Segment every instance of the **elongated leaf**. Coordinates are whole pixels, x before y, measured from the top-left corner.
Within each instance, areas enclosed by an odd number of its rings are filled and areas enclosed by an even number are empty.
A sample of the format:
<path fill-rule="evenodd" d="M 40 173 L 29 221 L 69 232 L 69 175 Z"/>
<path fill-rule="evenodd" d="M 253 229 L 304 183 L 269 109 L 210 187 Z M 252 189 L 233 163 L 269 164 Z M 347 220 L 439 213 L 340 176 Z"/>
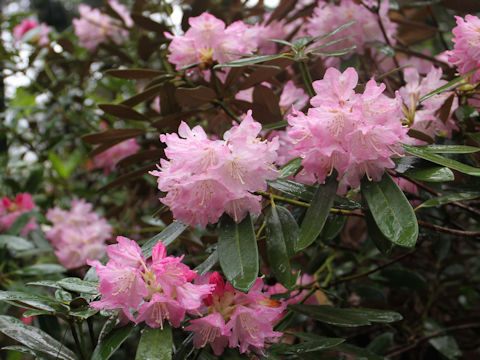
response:
<path fill-rule="evenodd" d="M 127 106 L 120 104 L 99 104 L 99 108 L 103 110 L 106 113 L 120 118 L 136 120 L 143 121 L 147 121 L 149 120 L 146 116 Z"/>
<path fill-rule="evenodd" d="M 293 335 L 308 340 L 306 341 L 295 345 L 281 344 L 274 347 L 272 345 L 271 351 L 278 354 L 301 354 L 305 353 L 318 351 L 334 347 L 344 342 L 346 339 L 338 338 L 330 338 L 321 336 L 314 334 L 298 333 L 294 332 Z"/>
<path fill-rule="evenodd" d="M 36 264 L 38 265 L 34 265 L 22 268 L 15 271 L 15 274 L 26 276 L 38 276 L 50 274 L 56 274 L 65 272 L 66 270 L 62 265 L 56 264 Z"/>
<path fill-rule="evenodd" d="M 93 145 L 126 140 L 130 138 L 136 137 L 143 134 L 146 131 L 139 129 L 112 129 L 114 130 L 109 130 L 102 132 L 89 134 L 82 136 L 82 140 L 87 143 Z"/>
<path fill-rule="evenodd" d="M 57 281 L 58 285 L 67 290 L 79 293 L 94 294 L 98 294 L 98 287 L 97 289 L 98 284 L 97 282 L 87 281 L 78 278 L 70 277 Z"/>
<path fill-rule="evenodd" d="M 338 184 L 333 173 L 328 179 L 327 177 L 325 184 L 319 185 L 319 186 L 306 213 L 305 217 L 301 225 L 300 230 L 299 239 L 296 245 L 296 251 L 298 252 L 306 248 L 314 242 L 321 232 L 332 207 L 336 193 Z"/>
<path fill-rule="evenodd" d="M 382 334 L 377 337 L 367 346 L 367 350 L 379 355 L 383 355 L 386 353 L 393 343 L 394 335 L 392 332 L 388 332 Z"/>
<path fill-rule="evenodd" d="M 47 311 L 51 313 L 64 312 L 68 309 L 64 305 L 53 299 L 38 295 L 34 294 L 17 291 L 0 291 L 0 301 L 6 301 L 19 307 L 24 307 L 41 310 Z"/>
<path fill-rule="evenodd" d="M 135 360 L 170 360 L 172 357 L 173 342 L 172 341 L 172 330 L 170 326 L 165 326 L 164 329 L 145 327 L 142 331 L 139 344 L 137 350 Z"/>
<path fill-rule="evenodd" d="M 434 144 L 436 145 L 426 145 L 416 146 L 416 148 L 434 153 L 448 153 L 463 154 L 472 153 L 480 151 L 480 148 L 475 147 L 471 146 L 461 145 L 440 145 Z"/>
<path fill-rule="evenodd" d="M 115 329 L 105 338 L 97 344 L 92 355 L 91 360 L 105 360 L 109 359 L 127 338 L 130 334 L 134 328 L 134 325 L 128 325 L 123 327 Z"/>
<path fill-rule="evenodd" d="M 453 202 L 468 200 L 475 199 L 480 197 L 480 192 L 473 192 L 469 193 L 455 193 L 441 196 L 432 198 L 420 204 L 417 208 L 426 208 L 439 206 L 447 204 Z"/>
<path fill-rule="evenodd" d="M 336 238 L 341 231 L 347 219 L 347 216 L 337 215 L 331 213 L 321 233 L 321 238 L 322 242 L 327 243 L 331 241 Z"/>
<path fill-rule="evenodd" d="M 443 157 L 439 155 L 424 149 L 420 148 L 417 146 L 412 146 L 403 144 L 404 149 L 409 153 L 416 156 L 421 158 L 432 162 L 458 171 L 469 175 L 476 176 L 480 176 L 480 168 L 476 168 L 459 162 L 448 158 Z"/>
<path fill-rule="evenodd" d="M 421 103 L 426 100 L 436 95 L 449 90 L 452 90 L 454 85 L 455 85 L 461 82 L 464 78 L 464 76 L 459 76 L 446 84 L 434 90 L 420 98 L 419 103 Z"/>
<path fill-rule="evenodd" d="M 271 265 L 271 269 L 278 280 L 281 283 L 288 289 L 292 289 L 295 285 L 297 277 L 292 274 L 292 269 L 290 265 L 290 257 L 293 256 L 296 242 L 298 238 L 299 230 L 296 220 L 287 209 L 280 206 L 274 206 L 267 215 L 266 220 L 266 233 L 267 253 L 269 261 Z"/>
<path fill-rule="evenodd" d="M 181 221 L 174 221 L 161 232 L 148 240 L 142 247 L 142 252 L 145 257 L 148 258 L 151 256 L 153 247 L 160 241 L 164 243 L 165 246 L 167 246 L 173 242 L 177 238 L 178 238 L 188 226 L 184 225 Z"/>
<path fill-rule="evenodd" d="M 371 351 L 370 350 L 353 345 L 345 343 L 342 343 L 336 347 L 336 349 L 342 352 L 353 355 L 357 358 L 359 359 L 368 360 L 385 360 L 384 356 L 380 356 Z"/>
<path fill-rule="evenodd" d="M 358 309 L 336 308 L 326 305 L 311 305 L 298 304 L 287 306 L 292 310 L 328 324 L 345 327 L 352 327 L 368 325 L 372 323 L 389 323 L 398 321 L 403 318 L 400 314 L 392 311 L 371 309 Z"/>
<path fill-rule="evenodd" d="M 280 172 L 278 177 L 281 179 L 293 175 L 300 169 L 302 160 L 301 158 L 295 158 L 290 161 L 281 168 Z"/>
<path fill-rule="evenodd" d="M 106 73 L 107 75 L 119 78 L 131 80 L 134 79 L 150 79 L 162 75 L 166 74 L 166 72 L 157 70 L 147 69 L 134 68 L 130 69 L 122 69 L 108 70 Z"/>
<path fill-rule="evenodd" d="M 220 233 L 218 241 L 218 254 L 221 267 L 227 279 L 234 288 L 247 293 L 258 277 L 258 251 L 252 221 L 249 214 L 242 222 L 238 224 L 232 219 L 228 215 L 224 215 L 221 219 L 220 224 Z"/>
<path fill-rule="evenodd" d="M 218 69 L 224 67 L 240 67 L 257 64 L 260 63 L 285 57 L 283 54 L 278 54 L 274 55 L 265 55 L 253 56 L 240 59 L 236 60 L 223 64 L 219 64 L 214 66 L 214 69 Z"/>
<path fill-rule="evenodd" d="M 271 123 L 263 125 L 262 124 L 262 129 L 263 131 L 267 131 L 284 128 L 288 125 L 288 122 L 286 121 L 280 121 L 278 122 Z"/>
<path fill-rule="evenodd" d="M 414 290 L 419 290 L 423 289 L 427 286 L 427 282 L 421 275 L 414 271 L 406 268 L 400 267 L 393 268 L 388 268 L 384 269 L 380 272 L 369 276 L 374 280 L 384 284 L 389 287 L 394 288 L 400 288 Z"/>
<path fill-rule="evenodd" d="M 28 223 L 33 216 L 33 212 L 22 212 L 16 219 L 9 229 L 8 232 L 9 235 L 18 235 L 24 228 Z"/>
<path fill-rule="evenodd" d="M 362 179 L 361 186 L 362 194 L 368 205 L 375 222 L 383 235 L 396 245 L 407 247 L 414 247 L 418 236 L 418 225 L 416 217 L 410 204 L 402 191 L 389 175 L 385 173 L 380 182 L 368 181 L 366 178 Z"/>
<path fill-rule="evenodd" d="M 77 358 L 73 352 L 64 345 L 40 329 L 24 324 L 22 321 L 10 316 L 6 316 L 0 315 L 0 332 L 9 337 L 17 341 L 31 349 L 51 356 L 57 359 L 70 360 L 76 360 Z"/>
<path fill-rule="evenodd" d="M 429 182 L 444 182 L 453 181 L 455 177 L 453 173 L 449 168 L 445 167 L 433 167 L 431 168 L 411 170 L 404 173 L 404 175 L 416 180 L 424 181 Z"/>
<path fill-rule="evenodd" d="M 455 339 L 452 335 L 444 335 L 429 339 L 429 342 L 434 348 L 448 359 L 451 360 L 457 359 L 459 357 L 463 355 Z M 424 321 L 425 335 L 433 332 L 438 331 L 445 328 L 431 319 L 427 319 Z"/>
<path fill-rule="evenodd" d="M 216 94 L 214 90 L 205 86 L 200 85 L 200 86 L 193 88 L 178 88 L 175 93 L 176 98 L 179 104 L 183 106 L 189 106 L 196 107 L 202 105 L 211 101 L 216 98 Z"/>
<path fill-rule="evenodd" d="M 204 275 L 214 267 L 218 261 L 218 250 L 214 250 L 208 257 L 204 262 L 199 265 L 194 269 L 198 274 L 203 276 Z"/>
<path fill-rule="evenodd" d="M 332 36 L 346 28 L 347 28 L 356 23 L 356 20 L 349 22 L 340 26 L 332 31 L 326 34 L 316 37 L 312 39 L 312 42 L 317 42 L 324 39 Z"/>
<path fill-rule="evenodd" d="M 323 51 L 316 51 L 312 53 L 319 55 L 336 56 L 342 56 L 347 54 L 357 48 L 356 47 L 355 45 L 350 47 L 337 50 Z"/>
<path fill-rule="evenodd" d="M 0 248 L 4 247 L 5 246 L 8 250 L 13 251 L 21 251 L 30 250 L 34 248 L 34 245 L 30 242 L 22 237 L 10 235 L 0 235 Z"/>
<path fill-rule="evenodd" d="M 365 211 L 365 219 L 367 227 L 368 234 L 372 240 L 379 251 L 385 254 L 390 255 L 394 245 L 387 237 L 385 237 L 378 227 L 370 211 Z"/>

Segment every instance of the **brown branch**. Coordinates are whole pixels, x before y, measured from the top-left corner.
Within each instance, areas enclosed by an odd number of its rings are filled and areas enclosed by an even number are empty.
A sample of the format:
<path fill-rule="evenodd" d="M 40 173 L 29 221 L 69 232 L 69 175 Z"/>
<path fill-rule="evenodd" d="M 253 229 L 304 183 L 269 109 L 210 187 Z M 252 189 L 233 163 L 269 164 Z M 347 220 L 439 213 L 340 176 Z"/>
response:
<path fill-rule="evenodd" d="M 422 220 L 418 220 L 418 224 L 421 226 L 435 230 L 455 235 L 466 237 L 478 237 L 480 236 L 480 232 L 466 231 L 459 230 L 448 228 L 441 226 L 429 223 Z"/>

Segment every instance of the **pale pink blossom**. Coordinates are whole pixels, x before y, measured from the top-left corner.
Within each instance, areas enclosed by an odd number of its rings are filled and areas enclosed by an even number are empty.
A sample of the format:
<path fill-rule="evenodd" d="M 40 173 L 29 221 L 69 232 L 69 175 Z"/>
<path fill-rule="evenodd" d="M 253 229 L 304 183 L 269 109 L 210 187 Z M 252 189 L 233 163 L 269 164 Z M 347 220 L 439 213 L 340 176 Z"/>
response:
<path fill-rule="evenodd" d="M 93 160 L 96 167 L 103 168 L 105 173 L 109 173 L 115 169 L 117 163 L 124 158 L 137 152 L 139 148 L 139 146 L 134 138 L 132 138 L 111 147 L 105 151 L 95 156 Z"/>
<path fill-rule="evenodd" d="M 404 111 L 407 117 L 413 117 L 408 121 L 413 121 L 411 128 L 422 132 L 433 138 L 437 135 L 451 138 L 453 130 L 459 130 L 453 117 L 454 112 L 458 107 L 458 100 L 453 91 L 447 91 L 437 94 L 422 102 L 422 109 L 417 109 L 420 98 L 434 90 L 446 84 L 448 82 L 442 79 L 443 74 L 442 69 L 431 66 L 429 72 L 424 76 L 420 76 L 418 72 L 415 68 L 408 68 L 404 70 L 404 78 L 406 82 L 405 86 L 399 89 L 399 93 L 404 103 Z M 452 104 L 447 117 L 443 120 L 439 118 L 439 113 L 442 106 L 451 96 L 454 96 Z M 425 143 L 417 139 L 411 139 L 409 143 L 420 144 Z"/>
<path fill-rule="evenodd" d="M 111 41 L 118 44 L 124 41 L 124 39 L 128 37 L 128 31 L 122 27 L 118 21 L 103 13 L 99 9 L 93 8 L 87 5 L 81 4 L 77 7 L 80 14 L 80 19 L 73 19 L 74 30 L 75 34 L 79 39 L 79 44 L 90 51 L 94 51 L 100 43 Z M 110 4 L 119 14 L 123 19 L 127 26 L 132 23 L 130 18 L 123 5 L 119 4 L 113 1 Z"/>
<path fill-rule="evenodd" d="M 38 45 L 47 45 L 49 42 L 48 34 L 50 33 L 50 29 L 48 27 L 45 23 L 38 24 L 36 21 L 29 19 L 23 19 L 20 24 L 19 24 L 13 28 L 13 34 L 16 41 L 17 42 L 21 41 L 25 34 L 34 29 L 40 28 L 37 33 L 35 37 L 29 41 L 33 43 L 38 43 Z"/>
<path fill-rule="evenodd" d="M 128 11 L 126 6 L 118 2 L 118 0 L 108 0 L 108 2 L 112 9 L 120 16 L 127 27 L 132 27 L 134 24 L 133 20 L 130 15 Z"/>
<path fill-rule="evenodd" d="M 165 321 L 169 321 L 174 327 L 180 327 L 187 311 L 198 315 L 198 309 L 203 305 L 202 300 L 212 293 L 214 286 L 209 284 L 192 284 L 191 282 L 196 275 L 189 267 L 180 262 L 183 257 L 167 256 L 165 245 L 161 242 L 157 243 L 152 250 L 152 260 L 147 260 L 136 242 L 124 237 L 118 236 L 117 244 L 108 246 L 109 260 L 105 266 L 96 260 L 88 262 L 91 266 L 95 266 L 100 281 L 99 290 L 102 296 L 101 300 L 94 301 L 89 304 L 96 309 L 119 309 L 128 319 L 137 323 L 144 321 L 150 327 L 163 327 Z"/>
<path fill-rule="evenodd" d="M 402 115 L 399 97 L 394 99 L 384 96 L 385 84 L 377 85 L 373 79 L 367 83 L 363 95 L 354 92 L 359 77 L 353 68 L 348 68 L 343 74 L 333 68 L 328 68 L 323 80 L 315 81 L 313 86 L 317 94 L 310 102 L 315 107 L 309 109 L 307 115 L 295 111 L 288 117 L 289 125 L 287 132 L 294 145 L 291 151 L 292 158 L 301 156 L 303 168 L 301 177 L 322 183 L 335 169 L 344 189 L 348 186 L 355 188 L 359 186 L 360 180 L 365 174 L 371 180 L 379 181 L 386 168 L 393 168 L 394 164 L 390 157 L 400 157 L 401 150 L 399 143 L 405 140 L 407 129 L 402 126 Z"/>
<path fill-rule="evenodd" d="M 100 259 L 106 254 L 107 246 L 104 242 L 111 236 L 112 228 L 105 219 L 100 217 L 97 213 L 93 211 L 93 206 L 83 200 L 73 200 L 69 211 L 63 210 L 57 207 L 51 209 L 47 212 L 46 217 L 53 225 L 46 233 L 47 238 L 55 249 L 55 253 L 60 263 L 68 269 L 76 268 L 86 264 L 87 259 Z"/>
<path fill-rule="evenodd" d="M 213 293 L 203 299 L 205 305 L 202 309 L 203 317 L 191 321 L 185 330 L 194 332 L 194 346 L 198 349 L 210 344 L 216 356 L 220 356 L 223 352 L 224 348 L 228 346 L 232 348 L 238 347 L 241 353 L 249 352 L 262 353 L 266 342 L 275 342 L 283 334 L 273 331 L 273 326 L 281 317 L 284 312 L 286 304 L 282 302 L 270 299 L 269 294 L 262 290 L 264 286 L 262 279 L 258 278 L 247 294 L 235 290 L 229 283 L 225 283 L 217 271 L 202 277 L 197 277 L 196 282 L 202 284 L 208 283 L 215 287 Z"/>
<path fill-rule="evenodd" d="M 266 181 L 277 177 L 277 171 L 273 166 L 277 156 L 278 142 L 276 138 L 271 141 L 263 141 L 258 138 L 262 126 L 253 120 L 250 110 L 240 124 L 235 126 L 224 134 L 224 140 L 210 140 L 200 125 L 190 129 L 184 122 L 180 125 L 178 134 L 162 134 L 159 139 L 166 144 L 165 154 L 169 160 L 161 159 L 159 169 L 149 173 L 158 177 L 157 181 L 159 190 L 168 194 L 159 201 L 169 206 L 175 218 L 193 226 L 200 224 L 205 227 L 207 223 L 216 223 L 225 211 L 236 221 L 241 221 L 248 212 L 259 214 L 261 197 L 250 194 L 252 192 L 267 189 Z M 252 162 L 253 157 L 256 161 Z"/>
<path fill-rule="evenodd" d="M 5 197 L 0 199 L 0 232 L 6 232 L 10 228 L 20 215 L 24 213 L 29 212 L 33 209 L 35 205 L 29 192 L 17 195 L 13 202 L 9 198 Z M 30 220 L 21 231 L 20 234 L 25 237 L 29 232 L 31 230 L 37 229 L 37 225 L 34 216 Z"/>
<path fill-rule="evenodd" d="M 470 72 L 480 66 L 480 19 L 473 15 L 469 14 L 464 18 L 455 15 L 457 26 L 451 31 L 455 37 L 451 40 L 454 42 L 454 49 L 448 52 L 448 61 L 457 66 L 460 74 L 464 75 Z M 470 78 L 471 83 L 474 83 L 480 80 L 480 71 L 476 71 Z"/>

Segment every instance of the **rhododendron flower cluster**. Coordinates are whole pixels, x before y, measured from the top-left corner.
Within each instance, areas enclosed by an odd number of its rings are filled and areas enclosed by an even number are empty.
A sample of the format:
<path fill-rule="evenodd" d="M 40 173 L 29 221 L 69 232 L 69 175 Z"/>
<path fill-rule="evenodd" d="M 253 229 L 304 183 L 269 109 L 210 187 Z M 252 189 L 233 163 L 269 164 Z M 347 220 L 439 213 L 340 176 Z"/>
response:
<path fill-rule="evenodd" d="M 25 34 L 31 30 L 41 27 L 35 37 L 30 41 L 38 44 L 39 45 L 47 45 L 49 42 L 48 34 L 50 33 L 50 29 L 48 27 L 45 23 L 38 24 L 36 21 L 29 19 L 23 19 L 20 24 L 19 24 L 13 28 L 13 34 L 16 41 L 17 42 L 21 41 Z"/>
<path fill-rule="evenodd" d="M 286 304 L 269 298 L 269 294 L 262 291 L 263 285 L 263 280 L 259 277 L 247 294 L 235 290 L 229 283 L 225 283 L 217 271 L 198 279 L 200 283 L 207 283 L 214 286 L 214 292 L 203 300 L 203 317 L 192 320 L 185 330 L 194 332 L 194 338 L 193 343 L 196 348 L 202 348 L 209 343 L 217 356 L 222 354 L 226 346 L 233 348 L 238 347 L 240 353 L 249 352 L 262 353 L 265 343 L 275 341 L 283 334 L 273 330 L 273 326 L 281 317 L 285 309 Z"/>
<path fill-rule="evenodd" d="M 35 205 L 30 194 L 26 193 L 18 194 L 14 200 L 14 202 L 7 197 L 2 198 L 0 201 L 0 232 L 4 232 L 8 230 L 22 213 L 28 212 L 32 210 Z M 21 231 L 21 235 L 26 236 L 30 230 L 33 230 L 37 228 L 35 218 L 32 218 L 25 226 Z"/>
<path fill-rule="evenodd" d="M 402 126 L 402 116 L 400 98 L 392 99 L 384 95 L 385 84 L 378 85 L 373 79 L 366 83 L 364 94 L 356 94 L 354 90 L 358 81 L 358 75 L 355 69 L 349 67 L 343 74 L 333 68 L 328 68 L 323 79 L 312 83 L 317 95 L 310 100 L 314 108 L 310 108 L 307 115 L 296 111 L 288 117 L 289 125 L 287 132 L 294 145 L 291 151 L 293 157 L 301 157 L 304 171 L 310 182 L 317 181 L 321 184 L 335 168 L 338 173 L 338 180 L 343 179 L 343 186 L 359 187 L 360 179 L 366 174 L 369 179 L 380 180 L 386 168 L 392 168 L 396 166 L 390 158 L 401 156 L 399 142 L 405 141 L 407 129 Z"/>
<path fill-rule="evenodd" d="M 110 148 L 105 151 L 94 157 L 94 162 L 95 166 L 100 168 L 104 168 L 106 173 L 108 173 L 114 170 L 117 163 L 122 159 L 137 152 L 139 147 L 135 139 L 129 139 Z"/>
<path fill-rule="evenodd" d="M 389 0 L 381 1 L 380 12 L 378 16 L 364 6 L 353 0 L 343 0 L 336 5 L 330 2 L 320 1 L 318 6 L 314 10 L 312 17 L 308 19 L 305 30 L 308 35 L 312 37 L 316 37 L 324 35 L 331 32 L 340 26 L 353 21 L 356 22 L 352 25 L 327 39 L 330 41 L 344 37 L 348 38 L 336 44 L 330 46 L 325 50 L 337 50 L 352 46 L 356 46 L 355 52 L 363 54 L 369 42 L 379 41 L 383 43 L 385 40 L 379 24 L 379 16 L 381 20 L 387 36 L 391 44 L 395 44 L 395 40 L 393 36 L 396 30 L 396 24 L 390 21 L 387 15 L 389 8 Z"/>
<path fill-rule="evenodd" d="M 450 111 L 445 119 L 440 119 L 439 113 L 442 106 L 449 97 L 455 94 L 451 91 L 442 92 L 422 102 L 422 109 L 416 110 L 420 98 L 434 90 L 446 84 L 447 81 L 441 79 L 443 73 L 441 68 L 432 67 L 426 76 L 421 78 L 418 72 L 415 68 L 408 68 L 404 70 L 404 78 L 407 83 L 404 87 L 400 88 L 399 91 L 405 105 L 404 110 L 408 121 L 413 123 L 411 128 L 422 132 L 433 138 L 436 135 L 441 135 L 451 137 L 452 130 L 459 130 L 452 116 L 454 112 L 458 107 L 458 99 L 454 97 Z M 422 143 L 422 141 L 412 139 L 411 142 L 418 142 Z"/>
<path fill-rule="evenodd" d="M 63 210 L 57 207 L 51 209 L 47 212 L 46 217 L 53 225 L 51 229 L 46 232 L 46 236 L 56 250 L 55 253 L 60 263 L 68 269 L 76 268 L 86 264 L 87 259 L 100 259 L 106 254 L 106 246 L 105 241 L 111 236 L 112 228 L 105 219 L 100 217 L 97 213 L 93 211 L 93 206 L 83 200 L 73 200 L 69 211 Z"/>
<path fill-rule="evenodd" d="M 108 246 L 107 251 L 110 259 L 104 267 L 98 260 L 88 261 L 88 265 L 95 266 L 100 281 L 99 290 L 102 295 L 101 300 L 90 302 L 91 306 L 97 309 L 120 309 L 127 318 L 137 323 L 145 321 L 148 326 L 156 328 L 163 328 L 164 321 L 168 320 L 174 327 L 179 327 L 184 318 L 186 313 L 198 314 L 198 310 L 202 305 L 202 299 L 213 292 L 214 286 L 207 284 L 199 285 L 191 283 L 197 274 L 186 265 L 181 263 L 182 257 L 167 256 L 166 249 L 163 243 L 157 243 L 153 249 L 151 260 L 147 260 L 136 242 L 121 236 L 117 236 L 117 244 Z"/>
<path fill-rule="evenodd" d="M 260 202 L 261 198 L 250 193 L 267 189 L 266 181 L 277 177 L 277 171 L 273 165 L 277 157 L 278 141 L 275 137 L 272 141 L 262 141 L 257 137 L 261 130 L 261 125 L 254 121 L 250 110 L 240 124 L 232 128 L 224 134 L 224 140 L 210 140 L 204 130 L 199 125 L 191 129 L 184 122 L 180 125 L 178 133 L 161 135 L 160 140 L 166 144 L 165 154 L 169 160 L 161 159 L 159 170 L 150 172 L 153 176 L 158 176 L 158 189 L 168 194 L 159 200 L 169 206 L 175 218 L 193 226 L 200 224 L 205 227 L 208 222 L 215 223 L 225 211 L 237 222 L 242 220 L 248 212 L 259 214 L 261 210 Z"/>
<path fill-rule="evenodd" d="M 265 287 L 266 292 L 271 296 L 277 294 L 282 294 L 289 293 L 290 297 L 284 301 L 288 305 L 292 304 L 296 304 L 303 300 L 304 297 L 308 295 L 309 291 L 305 289 L 301 290 L 296 290 L 290 291 L 284 287 L 280 282 L 270 286 Z M 307 286 L 311 284 L 315 283 L 315 279 L 313 275 L 307 274 L 303 274 L 297 277 L 296 286 Z M 313 294 L 302 303 L 306 304 L 315 305 L 319 305 L 318 301 Z"/>
<path fill-rule="evenodd" d="M 455 36 L 452 40 L 455 44 L 454 49 L 448 52 L 448 58 L 449 62 L 455 64 L 458 68 L 459 72 L 463 75 L 471 71 L 480 66 L 480 20 L 478 17 L 468 14 L 464 19 L 456 15 L 457 26 L 452 31 Z M 474 83 L 480 80 L 480 71 L 477 71 L 471 76 L 470 81 Z"/>
<path fill-rule="evenodd" d="M 73 19 L 75 35 L 79 38 L 79 44 L 85 47 L 90 51 L 95 50 L 100 43 L 110 40 L 118 44 L 124 41 L 128 36 L 128 31 L 122 27 L 118 20 L 116 20 L 96 9 L 84 4 L 80 4 L 78 8 L 80 15 L 80 19 Z M 116 0 L 108 0 L 109 4 L 118 14 L 122 18 L 125 25 L 129 27 L 133 25 L 133 21 L 130 16 L 125 6 Z"/>

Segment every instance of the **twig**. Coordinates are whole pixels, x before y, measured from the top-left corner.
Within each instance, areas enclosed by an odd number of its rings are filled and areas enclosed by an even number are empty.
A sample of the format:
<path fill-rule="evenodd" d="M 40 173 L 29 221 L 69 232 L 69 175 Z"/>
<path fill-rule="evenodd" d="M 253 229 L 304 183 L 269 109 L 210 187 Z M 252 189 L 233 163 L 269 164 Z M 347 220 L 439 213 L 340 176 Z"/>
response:
<path fill-rule="evenodd" d="M 441 226 L 433 224 L 420 220 L 418 220 L 418 224 L 421 226 L 435 230 L 455 235 L 467 237 L 478 237 L 480 236 L 480 232 L 466 231 L 459 230 L 448 228 Z"/>

